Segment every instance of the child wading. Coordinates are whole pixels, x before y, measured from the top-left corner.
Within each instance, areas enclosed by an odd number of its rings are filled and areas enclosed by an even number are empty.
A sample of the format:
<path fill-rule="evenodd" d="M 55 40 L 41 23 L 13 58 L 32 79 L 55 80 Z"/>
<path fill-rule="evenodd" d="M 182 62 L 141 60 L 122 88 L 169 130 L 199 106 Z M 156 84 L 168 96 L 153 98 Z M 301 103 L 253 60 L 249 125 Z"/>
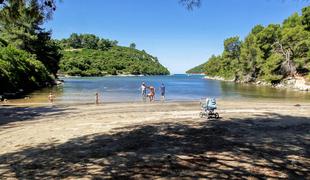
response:
<path fill-rule="evenodd" d="M 99 94 L 100 93 L 96 92 L 95 96 L 96 98 L 96 102 L 95 100 L 97 106 L 99 103 Z"/>
<path fill-rule="evenodd" d="M 54 101 L 55 96 L 52 94 L 52 92 L 50 92 L 50 94 L 48 96 L 48 101 L 51 103 L 55 102 Z"/>

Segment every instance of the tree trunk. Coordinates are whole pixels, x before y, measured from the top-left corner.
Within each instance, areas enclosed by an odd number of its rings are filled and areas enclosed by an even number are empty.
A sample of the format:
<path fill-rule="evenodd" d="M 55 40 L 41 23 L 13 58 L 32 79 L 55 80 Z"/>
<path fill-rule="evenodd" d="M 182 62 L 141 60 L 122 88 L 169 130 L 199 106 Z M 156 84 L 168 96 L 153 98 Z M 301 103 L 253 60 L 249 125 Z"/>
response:
<path fill-rule="evenodd" d="M 279 42 L 275 42 L 277 43 L 273 44 L 278 46 L 275 51 L 280 54 L 285 58 L 285 60 L 281 65 L 281 69 L 282 73 L 286 75 L 287 76 L 294 76 L 296 73 L 296 68 L 294 64 L 294 63 L 291 58 L 292 52 L 291 48 L 284 49 L 282 44 Z"/>

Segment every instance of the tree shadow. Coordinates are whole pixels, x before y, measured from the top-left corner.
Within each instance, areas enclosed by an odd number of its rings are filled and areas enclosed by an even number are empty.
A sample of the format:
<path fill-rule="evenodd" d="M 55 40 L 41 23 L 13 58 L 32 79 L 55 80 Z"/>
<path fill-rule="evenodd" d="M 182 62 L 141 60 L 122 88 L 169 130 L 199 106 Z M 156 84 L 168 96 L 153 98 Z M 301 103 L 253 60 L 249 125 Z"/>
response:
<path fill-rule="evenodd" d="M 8 106 L 0 106 L 0 130 L 2 129 L 11 128 L 16 126 L 15 122 L 30 121 L 34 121 L 38 119 L 37 117 L 48 116 L 57 116 L 64 115 L 65 111 L 72 110 L 72 108 L 70 108 L 63 106 L 52 106 L 32 107 L 20 107 L 12 106 L 6 105 Z"/>
<path fill-rule="evenodd" d="M 268 178 L 285 179 L 310 179 L 310 153 L 309 149 L 310 123 L 310 118 L 302 117 L 285 116 L 277 114 L 267 114 L 251 118 L 237 118 L 228 120 L 178 123 L 161 123 L 146 125 L 131 126 L 115 129 L 108 134 L 94 134 L 73 139 L 63 144 L 42 144 L 37 147 L 24 149 L 18 152 L 2 155 L 0 159 L 0 178 L 14 177 L 24 179 L 75 178 L 106 179 L 150 179 L 161 178 L 192 179 L 201 178 L 224 179 L 264 179 Z"/>

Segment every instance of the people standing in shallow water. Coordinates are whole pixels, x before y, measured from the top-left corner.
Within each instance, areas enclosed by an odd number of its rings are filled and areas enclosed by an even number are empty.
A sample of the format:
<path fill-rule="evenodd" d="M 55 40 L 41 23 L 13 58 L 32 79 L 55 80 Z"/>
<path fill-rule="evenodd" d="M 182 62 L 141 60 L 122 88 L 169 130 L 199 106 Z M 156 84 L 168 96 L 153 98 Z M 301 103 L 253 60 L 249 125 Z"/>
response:
<path fill-rule="evenodd" d="M 164 102 L 165 100 L 165 93 L 166 89 L 164 83 L 162 83 L 159 89 L 161 94 L 161 101 Z"/>
<path fill-rule="evenodd" d="M 155 88 L 153 86 L 149 86 L 148 88 L 150 91 L 151 92 L 147 95 L 149 98 L 150 102 L 154 101 L 155 99 Z"/>
<path fill-rule="evenodd" d="M 147 93 L 147 88 L 145 82 L 142 82 L 141 89 L 142 100 L 145 101 L 146 101 Z"/>

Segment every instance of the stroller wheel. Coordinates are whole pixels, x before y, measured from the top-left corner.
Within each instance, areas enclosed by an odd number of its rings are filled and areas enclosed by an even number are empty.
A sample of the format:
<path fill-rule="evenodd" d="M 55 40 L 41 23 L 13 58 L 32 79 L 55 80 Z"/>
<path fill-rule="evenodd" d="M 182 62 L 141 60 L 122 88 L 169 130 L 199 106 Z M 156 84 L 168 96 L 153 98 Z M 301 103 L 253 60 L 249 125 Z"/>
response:
<path fill-rule="evenodd" d="M 219 119 L 219 114 L 217 113 L 215 113 L 215 118 L 218 119 Z"/>

